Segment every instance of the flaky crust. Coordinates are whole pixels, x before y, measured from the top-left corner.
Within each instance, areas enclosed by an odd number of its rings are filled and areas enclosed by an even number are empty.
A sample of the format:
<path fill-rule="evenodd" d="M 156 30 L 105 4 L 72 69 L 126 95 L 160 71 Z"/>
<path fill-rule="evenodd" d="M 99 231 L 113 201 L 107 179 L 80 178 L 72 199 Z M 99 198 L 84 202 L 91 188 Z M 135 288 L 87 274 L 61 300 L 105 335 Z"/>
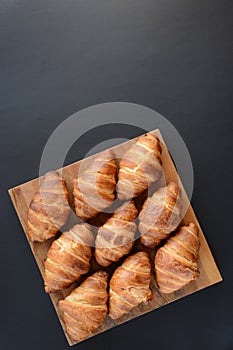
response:
<path fill-rule="evenodd" d="M 65 232 L 56 240 L 52 244 L 48 252 L 46 261 L 45 262 L 45 271 L 44 275 L 45 291 L 50 293 L 67 288 L 75 281 L 79 280 L 80 276 L 88 272 L 90 268 L 90 260 L 92 255 L 91 248 L 93 246 L 94 238 L 89 225 L 85 224 L 80 225 L 76 225 L 67 232 Z"/>
<path fill-rule="evenodd" d="M 181 208 L 181 193 L 177 184 L 169 182 L 167 186 L 161 188 L 155 192 L 152 196 L 147 199 L 143 205 L 142 209 L 139 216 L 140 223 L 139 224 L 139 230 L 141 234 L 141 243 L 146 246 L 152 248 L 156 246 L 164 239 L 168 237 L 170 233 L 176 229 L 181 220 L 180 216 Z"/>
<path fill-rule="evenodd" d="M 122 200 L 127 200 L 138 196 L 145 190 L 154 182 L 160 178 L 162 174 L 161 162 L 161 158 L 160 158 L 162 150 L 159 139 L 148 132 L 147 134 L 140 136 L 137 140 L 132 146 L 123 156 L 120 162 L 120 166 L 119 170 L 117 188 L 117 197 Z"/>
<path fill-rule="evenodd" d="M 111 150 L 107 150 L 102 152 L 96 156 L 90 166 L 73 181 L 74 191 L 73 189 L 74 200 L 76 215 L 83 220 L 87 220 L 95 217 L 98 213 L 102 211 L 108 207 L 112 204 L 115 198 L 115 194 L 116 178 L 115 180 L 116 172 L 116 166 L 113 154 Z"/>
<path fill-rule="evenodd" d="M 89 277 L 64 300 L 60 300 L 58 304 L 59 308 L 64 312 L 63 318 L 65 323 L 67 332 L 75 341 L 79 341 L 83 340 L 89 336 L 104 322 L 107 312 L 107 301 L 108 297 L 107 290 L 107 280 L 108 276 L 106 272 L 102 271 L 98 271 Z"/>
<path fill-rule="evenodd" d="M 146 252 L 140 252 L 128 257 L 120 267 L 116 269 L 110 281 L 109 302 L 109 314 L 112 319 L 116 319 L 129 312 L 135 307 L 142 303 L 145 303 L 152 298 L 152 292 L 150 289 L 150 284 L 151 278 L 150 273 L 151 267 L 149 257 Z"/>
<path fill-rule="evenodd" d="M 103 266 L 108 266 L 112 263 L 117 261 L 123 256 L 129 253 L 133 247 L 134 241 L 134 236 L 136 231 L 137 225 L 133 221 L 137 217 L 138 213 L 133 201 L 125 203 L 115 211 L 112 217 L 106 221 L 106 223 L 98 229 L 98 232 L 95 243 L 95 256 L 98 263 Z"/>
<path fill-rule="evenodd" d="M 67 189 L 65 182 L 61 176 L 56 172 L 47 172 L 41 181 L 39 190 L 36 192 L 32 201 L 30 204 L 28 215 L 28 230 L 27 234 L 29 239 L 32 241 L 36 241 L 43 242 L 52 237 L 56 235 L 59 230 L 66 222 L 68 218 L 70 211 L 69 202 L 68 204 L 69 197 Z"/>
<path fill-rule="evenodd" d="M 170 237 L 163 247 L 159 248 L 155 257 L 155 270 L 157 283 L 161 292 L 166 293 L 171 293 L 181 288 L 192 280 L 197 279 L 199 275 L 198 262 L 198 253 L 200 245 L 198 229 L 192 222 L 187 226 L 181 227 L 173 237 Z"/>

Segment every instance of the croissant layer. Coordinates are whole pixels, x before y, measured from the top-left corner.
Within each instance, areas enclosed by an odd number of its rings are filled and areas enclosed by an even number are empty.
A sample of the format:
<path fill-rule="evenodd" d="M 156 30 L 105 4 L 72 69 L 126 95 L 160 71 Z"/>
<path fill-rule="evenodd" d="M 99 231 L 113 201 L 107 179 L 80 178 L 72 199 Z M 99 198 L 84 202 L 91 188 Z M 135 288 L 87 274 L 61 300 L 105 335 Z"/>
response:
<path fill-rule="evenodd" d="M 180 217 L 181 207 L 181 194 L 178 185 L 173 182 L 169 182 L 167 186 L 161 188 L 155 192 L 152 196 L 147 199 L 143 205 L 142 209 L 139 216 L 140 223 L 139 224 L 139 230 L 141 234 L 141 243 L 146 246 L 152 248 L 156 247 L 162 240 L 168 237 L 170 233 L 176 229 L 181 219 Z"/>
<path fill-rule="evenodd" d="M 108 276 L 106 272 L 102 271 L 99 271 L 86 278 L 82 284 L 74 290 L 71 293 L 66 299 L 59 301 L 58 306 L 64 312 L 63 317 L 66 327 L 67 332 L 75 341 L 79 341 L 83 340 L 89 336 L 104 322 L 107 312 L 107 301 L 108 297 L 107 290 L 107 280 Z"/>
<path fill-rule="evenodd" d="M 112 204 L 115 198 L 116 174 L 116 166 L 113 153 L 109 150 L 99 153 L 88 168 L 79 175 L 73 182 L 74 189 L 73 190 L 74 200 L 76 215 L 83 220 L 87 220 L 95 217 L 98 213 L 102 211 L 108 207 Z"/>
<path fill-rule="evenodd" d="M 134 236 L 136 231 L 137 225 L 133 221 L 137 217 L 138 212 L 132 200 L 131 202 L 127 202 L 117 209 L 111 218 L 107 220 L 105 224 L 99 228 L 95 243 L 95 256 L 98 263 L 103 266 L 108 266 L 112 263 L 117 261 L 123 256 L 129 253 L 133 247 L 134 241 Z"/>
<path fill-rule="evenodd" d="M 54 292 L 63 289 L 68 288 L 74 281 L 79 280 L 80 276 L 88 272 L 90 268 L 90 260 L 92 255 L 91 250 L 94 238 L 89 225 L 85 224 L 80 225 L 76 225 L 67 232 L 65 232 L 56 240 L 52 244 L 48 252 L 46 261 L 45 262 L 45 271 L 44 275 L 45 291 L 48 292 Z"/>
<path fill-rule="evenodd" d="M 161 292 L 166 293 L 171 293 L 181 288 L 191 281 L 197 279 L 199 275 L 198 260 L 198 253 L 200 245 L 198 232 L 198 228 L 192 223 L 187 226 L 182 226 L 173 237 L 170 237 L 163 247 L 159 248 L 155 257 L 155 270 L 157 283 Z"/>
<path fill-rule="evenodd" d="M 154 182 L 160 178 L 162 174 L 161 162 L 161 158 L 160 158 L 162 150 L 159 139 L 148 132 L 147 134 L 140 136 L 137 140 L 131 147 L 123 156 L 120 162 L 117 187 L 117 197 L 122 200 L 130 199 L 138 196 L 145 190 Z"/>
<path fill-rule="evenodd" d="M 151 278 L 150 273 L 151 267 L 149 257 L 146 252 L 140 252 L 128 257 L 120 267 L 116 269 L 110 281 L 109 300 L 109 314 L 112 319 L 117 319 L 123 315 L 131 311 L 135 307 L 142 303 L 145 303 L 152 298 L 152 292 L 150 289 L 150 284 Z"/>
<path fill-rule="evenodd" d="M 68 218 L 70 212 L 69 201 L 69 196 L 65 182 L 61 176 L 56 172 L 47 172 L 41 181 L 39 190 L 35 194 L 33 199 L 30 205 L 28 213 L 28 238 L 32 241 L 36 241 L 43 242 L 52 237 L 56 235 L 59 230 L 66 222 Z"/>

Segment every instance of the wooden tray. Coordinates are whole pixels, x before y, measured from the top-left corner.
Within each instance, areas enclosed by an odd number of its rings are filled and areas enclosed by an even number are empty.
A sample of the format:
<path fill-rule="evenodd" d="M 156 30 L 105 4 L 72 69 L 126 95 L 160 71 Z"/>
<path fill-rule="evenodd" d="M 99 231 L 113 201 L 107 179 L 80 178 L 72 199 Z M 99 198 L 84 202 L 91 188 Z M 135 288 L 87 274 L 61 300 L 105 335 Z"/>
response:
<path fill-rule="evenodd" d="M 141 305 L 132 310 L 129 314 L 125 315 L 119 319 L 114 321 L 107 316 L 105 322 L 92 336 L 105 331 L 111 328 L 173 301 L 211 285 L 221 281 L 222 279 L 211 252 L 191 205 L 189 205 L 187 197 L 181 184 L 184 200 L 188 208 L 181 224 L 187 224 L 192 221 L 197 225 L 200 231 L 200 237 L 201 245 L 199 255 L 199 260 L 200 274 L 199 278 L 178 291 L 168 295 L 162 294 L 157 290 L 154 273 L 152 273 L 152 289 L 154 293 L 153 300 L 146 305 Z M 27 214 L 30 203 L 39 185 L 39 178 L 33 180 L 13 188 L 8 191 L 24 231 L 26 234 L 27 226 Z M 173 180 L 174 182 L 180 181 L 172 160 L 159 130 L 158 129 L 150 132 L 160 138 L 162 145 L 162 158 L 165 175 L 167 181 Z M 44 262 L 49 248 L 53 239 L 43 243 L 33 242 L 35 243 L 28 242 L 31 248 L 42 275 L 44 274 Z M 69 344 L 72 345 L 77 344 L 69 336 L 66 332 L 61 313 L 57 306 L 58 300 L 65 298 L 70 292 L 74 288 L 82 282 L 82 277 L 81 281 L 74 283 L 69 289 L 50 294 L 53 304 L 58 316 Z M 62 173 L 67 185 L 72 201 L 72 180 L 77 173 L 81 162 L 89 162 L 93 156 L 72 164 L 61 169 Z M 115 153 L 122 155 L 129 145 L 135 141 L 131 140 L 111 148 Z M 70 218 L 63 230 L 67 229 L 78 221 L 77 217 L 72 213 Z M 137 243 L 133 251 L 143 249 L 149 252 L 151 259 L 153 259 L 154 251 L 142 247 Z M 92 257 L 92 266 L 89 274 L 100 268 Z M 111 274 L 113 271 L 113 267 L 105 269 Z M 114 267 L 119 266 L 115 263 Z M 41 288 L 43 293 L 43 284 Z"/>

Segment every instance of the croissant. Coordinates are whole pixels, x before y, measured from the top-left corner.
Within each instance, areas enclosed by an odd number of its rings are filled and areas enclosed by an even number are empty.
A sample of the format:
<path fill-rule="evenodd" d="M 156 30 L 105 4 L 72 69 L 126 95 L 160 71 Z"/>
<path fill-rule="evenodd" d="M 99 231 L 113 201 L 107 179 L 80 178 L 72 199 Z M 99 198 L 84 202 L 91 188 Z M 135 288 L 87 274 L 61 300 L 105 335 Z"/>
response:
<path fill-rule="evenodd" d="M 142 303 L 145 303 L 152 298 L 152 292 L 150 289 L 150 282 L 151 278 L 150 273 L 151 267 L 148 254 L 145 252 L 140 252 L 128 257 L 120 267 L 116 269 L 110 281 L 109 302 L 109 314 L 112 319 L 116 319 L 129 312 L 135 307 Z"/>
<path fill-rule="evenodd" d="M 93 245 L 94 238 L 89 225 L 85 224 L 79 224 L 70 229 L 68 232 L 64 232 L 60 237 L 53 242 L 48 252 L 46 261 L 45 262 L 45 271 L 44 275 L 45 289 L 46 292 L 54 292 L 69 287 L 74 281 L 79 280 L 80 276 L 88 272 L 90 268 L 90 260 L 92 255 L 91 248 Z"/>
<path fill-rule="evenodd" d="M 41 182 L 39 190 L 35 193 L 34 197 L 30 205 L 28 213 L 28 230 L 27 234 L 29 239 L 32 241 L 36 241 L 43 242 L 52 237 L 56 235 L 59 230 L 66 222 L 70 213 L 70 209 L 68 201 L 69 197 L 67 189 L 65 182 L 61 176 L 56 172 L 47 172 L 44 176 Z"/>
<path fill-rule="evenodd" d="M 96 216 L 100 212 L 111 205 L 115 198 L 115 194 L 116 178 L 115 180 L 116 172 L 116 166 L 113 153 L 109 150 L 105 150 L 107 151 L 102 152 L 95 157 L 93 161 L 88 168 L 73 181 L 74 188 L 73 192 L 76 215 L 83 220 L 87 220 Z"/>
<path fill-rule="evenodd" d="M 71 294 L 64 300 L 60 300 L 58 304 L 59 308 L 64 312 L 63 318 L 65 323 L 67 332 L 75 341 L 79 341 L 83 340 L 89 336 L 104 322 L 107 312 L 107 301 L 108 297 L 107 290 L 107 280 L 108 276 L 105 271 L 98 271 L 86 279 L 81 285 L 71 292 Z"/>
<path fill-rule="evenodd" d="M 138 213 L 133 201 L 125 203 L 115 211 L 112 217 L 108 219 L 104 225 L 99 228 L 95 243 L 95 256 L 98 263 L 103 266 L 109 266 L 112 262 L 116 262 L 123 256 L 129 253 L 133 247 L 134 241 L 134 236 L 136 231 L 137 225 L 133 221 L 137 217 Z"/>
<path fill-rule="evenodd" d="M 197 279 L 199 275 L 198 262 L 198 253 L 200 245 L 198 232 L 198 228 L 192 223 L 187 226 L 181 227 L 173 237 L 170 237 L 163 247 L 159 248 L 155 257 L 155 268 L 157 284 L 161 292 L 166 293 L 171 293 L 181 288 L 192 280 Z"/>
<path fill-rule="evenodd" d="M 180 217 L 181 207 L 181 193 L 178 185 L 170 181 L 167 186 L 161 188 L 145 201 L 139 216 L 140 223 L 139 224 L 139 230 L 141 234 L 141 243 L 146 246 L 152 248 L 156 246 L 164 239 L 168 237 L 170 233 L 176 229 L 181 219 Z"/>
<path fill-rule="evenodd" d="M 162 150 L 159 139 L 148 132 L 147 134 L 140 136 L 137 140 L 132 146 L 123 156 L 120 162 L 118 178 L 117 189 L 117 197 L 121 200 L 125 200 L 139 196 L 142 192 L 148 188 L 152 183 L 156 181 L 161 177 L 162 173 L 161 162 L 161 158 L 160 158 Z"/>

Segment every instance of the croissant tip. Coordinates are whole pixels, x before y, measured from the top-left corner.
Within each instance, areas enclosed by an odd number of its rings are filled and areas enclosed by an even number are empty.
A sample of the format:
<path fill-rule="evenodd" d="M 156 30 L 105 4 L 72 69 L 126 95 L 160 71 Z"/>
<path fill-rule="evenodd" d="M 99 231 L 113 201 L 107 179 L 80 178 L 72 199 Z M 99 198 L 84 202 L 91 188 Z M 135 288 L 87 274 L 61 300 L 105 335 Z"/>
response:
<path fill-rule="evenodd" d="M 153 299 L 153 293 L 151 289 L 150 290 L 144 302 L 144 304 L 147 304 L 149 302 Z"/>
<path fill-rule="evenodd" d="M 56 171 L 50 170 L 52 171 L 49 171 L 44 174 L 44 178 L 50 177 L 54 177 L 59 178 L 60 176 L 58 172 Z"/>
<path fill-rule="evenodd" d="M 175 194 L 176 195 L 178 195 L 178 191 L 180 190 L 178 184 L 172 181 L 170 181 L 167 185 L 168 190 Z"/>
<path fill-rule="evenodd" d="M 107 272 L 103 270 L 100 270 L 96 272 L 95 275 L 101 278 L 108 278 L 108 273 Z"/>
<path fill-rule="evenodd" d="M 190 222 L 189 225 L 190 227 L 197 230 L 198 229 L 196 225 L 192 222 Z"/>
<path fill-rule="evenodd" d="M 113 320 L 115 320 L 119 318 L 121 316 L 117 316 L 111 313 L 109 313 L 109 317 Z"/>
<path fill-rule="evenodd" d="M 53 289 L 48 286 L 45 286 L 44 288 L 45 292 L 49 294 L 52 293 L 56 293 L 58 290 Z"/>
<path fill-rule="evenodd" d="M 116 194 L 117 199 L 122 200 L 122 201 L 127 200 L 127 199 L 124 193 L 118 192 L 117 191 L 117 196 Z M 119 184 L 119 181 L 118 182 Z"/>
<path fill-rule="evenodd" d="M 32 243 L 36 242 L 35 241 L 33 237 L 31 237 L 28 233 L 28 240 Z"/>
<path fill-rule="evenodd" d="M 44 289 L 46 293 L 50 293 L 50 290 L 47 285 L 46 287 L 45 285 Z"/>

